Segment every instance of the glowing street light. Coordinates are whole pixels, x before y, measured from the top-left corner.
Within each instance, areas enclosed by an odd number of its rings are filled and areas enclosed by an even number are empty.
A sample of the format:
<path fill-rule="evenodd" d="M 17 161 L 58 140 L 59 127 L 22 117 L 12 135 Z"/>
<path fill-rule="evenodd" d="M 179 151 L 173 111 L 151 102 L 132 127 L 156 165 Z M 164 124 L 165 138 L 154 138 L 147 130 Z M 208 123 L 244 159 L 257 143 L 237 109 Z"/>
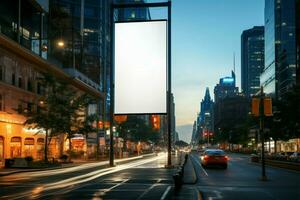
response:
<path fill-rule="evenodd" d="M 57 42 L 58 47 L 62 48 L 62 46 L 63 48 L 65 44 L 64 41 L 60 40 Z"/>

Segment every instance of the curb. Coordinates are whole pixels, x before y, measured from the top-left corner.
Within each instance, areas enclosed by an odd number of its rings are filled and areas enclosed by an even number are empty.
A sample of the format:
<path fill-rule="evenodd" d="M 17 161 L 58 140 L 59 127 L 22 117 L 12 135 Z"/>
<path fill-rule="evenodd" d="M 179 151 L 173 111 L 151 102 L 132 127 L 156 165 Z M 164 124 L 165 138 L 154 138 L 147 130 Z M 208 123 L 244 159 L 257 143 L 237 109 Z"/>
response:
<path fill-rule="evenodd" d="M 191 158 L 191 155 L 189 155 L 188 159 L 189 159 L 191 163 L 191 167 L 192 171 L 191 173 L 193 174 L 194 180 L 193 182 L 183 183 L 186 184 L 196 184 L 198 180 L 198 178 L 196 174 L 195 168 Z M 184 178 L 184 175 L 183 176 Z"/>

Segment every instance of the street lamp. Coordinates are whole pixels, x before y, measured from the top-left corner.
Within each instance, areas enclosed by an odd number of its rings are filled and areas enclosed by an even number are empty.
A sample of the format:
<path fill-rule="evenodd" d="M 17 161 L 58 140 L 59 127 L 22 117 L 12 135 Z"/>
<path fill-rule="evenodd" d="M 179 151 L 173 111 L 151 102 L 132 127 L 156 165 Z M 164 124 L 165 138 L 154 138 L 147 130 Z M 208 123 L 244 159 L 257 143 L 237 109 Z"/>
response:
<path fill-rule="evenodd" d="M 65 44 L 63 40 L 59 40 L 57 43 L 57 46 L 61 48 L 62 48 L 66 45 Z"/>

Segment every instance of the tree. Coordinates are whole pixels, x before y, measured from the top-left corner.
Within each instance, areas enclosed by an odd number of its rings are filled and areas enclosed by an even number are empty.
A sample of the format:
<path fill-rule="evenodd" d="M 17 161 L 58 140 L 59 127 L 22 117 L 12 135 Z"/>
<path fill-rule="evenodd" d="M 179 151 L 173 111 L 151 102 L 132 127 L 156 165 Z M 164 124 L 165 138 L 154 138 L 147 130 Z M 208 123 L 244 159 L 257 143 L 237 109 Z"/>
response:
<path fill-rule="evenodd" d="M 72 139 L 75 134 L 81 134 L 85 135 L 90 132 L 96 132 L 96 128 L 92 126 L 92 123 L 96 121 L 97 114 L 93 115 L 87 116 L 86 109 L 89 104 L 95 102 L 92 98 L 86 94 L 77 91 L 72 87 L 66 83 L 62 82 L 59 86 L 60 93 L 51 96 L 51 102 L 53 103 L 55 112 L 60 120 L 60 126 L 55 130 L 61 134 L 67 134 L 67 138 L 69 141 L 69 151 L 70 155 L 69 158 L 71 158 L 72 144 Z"/>
<path fill-rule="evenodd" d="M 39 100 L 34 108 L 28 108 L 24 110 L 19 110 L 20 113 L 24 115 L 27 119 L 24 124 L 30 128 L 45 130 L 44 157 L 45 162 L 48 162 L 48 145 L 50 141 L 48 143 L 48 138 L 50 138 L 57 133 L 56 131 L 58 130 L 61 123 L 55 108 L 55 105 L 53 101 L 53 96 L 57 95 L 58 84 L 55 80 L 54 77 L 48 74 L 42 74 L 44 75 L 37 80 L 40 84 L 42 93 L 45 93 Z"/>
<path fill-rule="evenodd" d="M 47 156 L 48 150 L 48 145 L 50 142 L 52 137 L 61 134 L 67 134 L 67 138 L 69 139 L 69 150 L 73 149 L 72 148 L 71 139 L 75 133 L 80 133 L 85 134 L 89 131 L 95 131 L 95 128 L 92 127 L 92 120 L 94 120 L 96 115 L 86 117 L 86 112 L 85 112 L 87 105 L 93 101 L 88 95 L 77 92 L 76 90 L 67 83 L 62 81 L 55 78 L 49 74 L 44 74 L 39 80 L 42 86 L 44 92 L 35 109 L 29 110 L 23 113 L 27 118 L 25 124 L 31 127 L 45 130 L 46 134 L 45 137 L 45 141 L 44 156 L 46 163 L 48 160 Z M 50 138 L 49 143 L 48 138 Z"/>
<path fill-rule="evenodd" d="M 152 127 L 148 126 L 143 119 L 133 115 L 134 116 L 129 116 L 127 120 L 124 122 L 120 123 L 118 127 L 117 126 L 117 130 L 120 134 L 120 137 L 122 137 L 124 141 L 124 143 L 123 147 L 124 151 L 127 151 L 126 146 L 127 140 L 130 139 L 130 140 L 135 142 L 142 141 L 146 141 L 146 142 L 150 141 L 155 143 L 159 141 L 159 136 L 158 132 L 152 129 Z"/>

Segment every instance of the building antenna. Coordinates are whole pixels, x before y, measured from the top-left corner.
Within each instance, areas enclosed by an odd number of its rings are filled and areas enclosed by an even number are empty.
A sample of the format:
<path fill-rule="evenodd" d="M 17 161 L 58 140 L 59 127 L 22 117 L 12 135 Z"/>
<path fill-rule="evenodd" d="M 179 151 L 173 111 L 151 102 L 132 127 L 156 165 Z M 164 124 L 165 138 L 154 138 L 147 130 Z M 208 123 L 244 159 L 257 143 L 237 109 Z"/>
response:
<path fill-rule="evenodd" d="M 235 51 L 233 54 L 233 67 L 234 69 L 233 70 L 235 75 Z"/>

